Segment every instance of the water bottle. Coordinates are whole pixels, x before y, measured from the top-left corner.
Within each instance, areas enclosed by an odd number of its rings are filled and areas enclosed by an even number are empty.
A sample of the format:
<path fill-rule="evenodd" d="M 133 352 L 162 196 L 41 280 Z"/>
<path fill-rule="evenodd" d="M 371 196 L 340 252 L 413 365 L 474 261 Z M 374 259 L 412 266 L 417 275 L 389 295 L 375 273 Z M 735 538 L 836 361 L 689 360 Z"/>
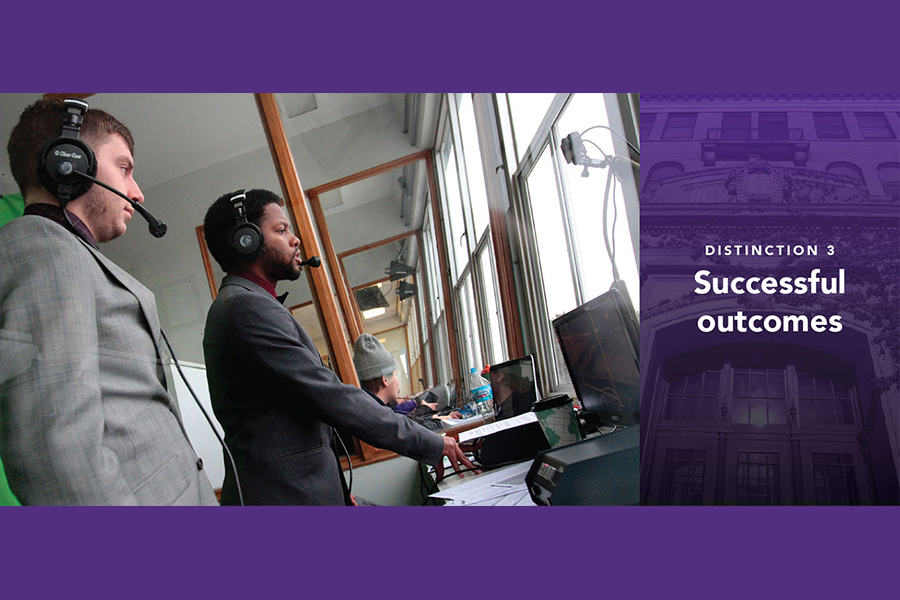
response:
<path fill-rule="evenodd" d="M 476 414 L 487 416 L 493 414 L 493 405 L 491 385 L 488 381 L 479 375 L 477 369 L 473 367 L 470 369 L 469 380 L 469 388 L 471 391 L 471 399 L 475 406 Z"/>

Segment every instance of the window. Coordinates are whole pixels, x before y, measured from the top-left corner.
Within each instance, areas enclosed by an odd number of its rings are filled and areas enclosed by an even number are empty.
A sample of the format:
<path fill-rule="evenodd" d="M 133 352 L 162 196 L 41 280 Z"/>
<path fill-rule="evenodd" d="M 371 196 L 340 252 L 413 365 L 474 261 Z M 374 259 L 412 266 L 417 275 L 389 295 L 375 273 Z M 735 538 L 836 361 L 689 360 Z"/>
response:
<path fill-rule="evenodd" d="M 855 179 L 862 183 L 864 180 L 861 170 L 854 164 L 846 162 L 836 162 L 829 164 L 826 168 L 827 172 Z"/>
<path fill-rule="evenodd" d="M 736 504 L 743 506 L 780 505 L 778 452 L 738 452 L 737 459 L 737 493 Z"/>
<path fill-rule="evenodd" d="M 719 389 L 720 371 L 706 371 L 679 379 L 669 384 L 663 419 L 669 421 L 674 421 L 706 423 L 716 423 L 720 393 Z"/>
<path fill-rule="evenodd" d="M 893 202 L 900 202 L 900 164 L 894 163 L 886 163 L 879 166 L 877 171 L 882 184 L 883 189 L 886 196 L 890 197 Z"/>
<path fill-rule="evenodd" d="M 695 122 L 697 117 L 697 113 L 669 113 L 663 134 L 661 139 L 692 139 Z"/>
<path fill-rule="evenodd" d="M 651 131 L 656 120 L 656 113 L 640 113 L 640 138 L 642 141 L 650 138 Z"/>
<path fill-rule="evenodd" d="M 789 137 L 787 112 L 761 112 L 759 115 L 759 140 L 787 140 Z"/>
<path fill-rule="evenodd" d="M 818 139 L 849 139 L 849 134 L 844 119 L 843 114 L 834 112 L 826 113 L 821 113 L 815 112 L 813 116 Z"/>
<path fill-rule="evenodd" d="M 572 252 L 581 292 L 578 304 L 588 301 L 607 291 L 613 281 L 613 269 L 606 251 L 602 233 L 603 218 L 602 211 L 608 169 L 592 169 L 587 178 L 582 176 L 583 169 L 560 161 L 563 187 L 569 217 Z M 576 94 L 564 108 L 556 124 L 559 139 L 573 131 L 586 131 L 582 138 L 597 144 L 606 154 L 625 153 L 620 140 L 602 128 L 587 130 L 597 125 L 609 126 L 611 120 L 602 94 Z M 639 278 L 630 235 L 630 223 L 626 208 L 625 194 L 630 193 L 636 199 L 636 184 L 632 178 L 619 183 L 614 177 L 609 193 L 608 228 L 620 278 L 625 280 L 636 306 Z M 585 142 L 590 156 L 599 157 L 600 150 Z M 614 141 L 621 143 L 618 152 Z M 635 213 L 631 218 L 638 219 Z"/>
<path fill-rule="evenodd" d="M 868 139 L 897 139 L 884 113 L 880 112 L 857 112 L 856 116 L 863 138 Z"/>
<path fill-rule="evenodd" d="M 784 370 L 735 369 L 734 373 L 732 393 L 732 423 L 750 425 L 782 425 L 786 423 L 785 419 L 786 391 Z"/>
<path fill-rule="evenodd" d="M 817 505 L 857 505 L 859 501 L 853 458 L 851 454 L 823 453 L 812 453 L 815 500 Z"/>
<path fill-rule="evenodd" d="M 850 389 L 836 382 L 809 374 L 800 372 L 798 376 L 799 402 L 799 414 L 801 426 L 820 427 L 851 426 L 856 424 Z"/>
<path fill-rule="evenodd" d="M 475 366 L 480 372 L 483 365 L 480 342 L 480 331 L 477 317 L 478 313 L 475 302 L 471 273 L 467 273 L 461 278 L 457 293 L 457 305 L 459 309 L 459 322 L 462 332 L 466 363 L 462 371 L 467 374 L 470 368 Z"/>
<path fill-rule="evenodd" d="M 566 313 L 577 306 L 565 230 L 551 151 L 546 149 L 531 172 L 526 179 L 529 203 L 531 208 L 548 312 L 551 320 Z"/>
<path fill-rule="evenodd" d="M 451 280 L 454 284 L 468 261 L 468 246 L 466 237 L 466 223 L 464 215 L 454 139 L 448 118 L 446 125 L 443 144 L 441 145 L 442 181 L 444 185 L 444 212 L 449 225 L 449 231 L 445 232 L 448 238 L 448 251 L 453 273 Z"/>
<path fill-rule="evenodd" d="M 663 397 L 658 413 L 660 421 L 669 424 L 714 424 L 719 422 L 723 408 L 727 408 L 727 422 L 739 429 L 748 426 L 783 428 L 789 423 L 790 409 L 794 408 L 797 425 L 802 429 L 822 429 L 844 430 L 858 426 L 859 420 L 854 388 L 852 370 L 842 363 L 828 361 L 826 357 L 816 357 L 820 364 L 807 357 L 791 356 L 790 350 L 777 344 L 765 345 L 765 353 L 758 350 L 748 352 L 726 347 L 706 348 L 702 354 L 688 354 L 672 359 L 665 367 Z"/>
<path fill-rule="evenodd" d="M 429 348 L 433 348 L 435 356 L 435 364 L 426 372 L 433 372 L 435 379 L 434 384 L 447 383 L 452 376 L 448 340 L 445 333 L 445 325 L 442 280 L 440 276 L 440 267 L 430 196 L 425 202 L 425 216 L 423 224 L 423 234 L 424 258 L 428 276 L 428 289 L 427 299 L 431 311 L 432 323 L 428 323 L 423 312 L 422 317 L 424 323 L 423 330 L 426 361 L 430 364 Z"/>
<path fill-rule="evenodd" d="M 722 132 L 721 139 L 726 140 L 749 140 L 751 129 L 751 113 L 747 112 L 724 113 L 722 123 Z"/>
<path fill-rule="evenodd" d="M 512 127 L 514 132 L 515 144 L 518 150 L 518 159 L 521 161 L 550 106 L 556 94 L 520 93 L 506 94 L 510 112 L 512 116 Z"/>
<path fill-rule="evenodd" d="M 472 97 L 470 94 L 463 94 L 459 100 L 459 114 L 460 128 L 465 169 L 474 226 L 474 230 L 470 236 L 470 243 L 474 246 L 487 227 L 489 220 L 487 195 L 480 150 L 477 136 L 476 121 Z"/>
<path fill-rule="evenodd" d="M 627 145 L 611 129 L 622 135 L 624 118 L 633 123 L 629 105 L 620 105 L 616 94 L 559 94 L 550 105 L 514 177 L 517 193 L 513 208 L 522 226 L 519 237 L 523 268 L 523 293 L 527 299 L 529 325 L 545 391 L 552 391 L 568 379 L 563 361 L 557 350 L 550 321 L 607 291 L 614 280 L 612 254 L 619 278 L 625 281 L 636 310 L 638 306 L 638 276 L 634 248 L 636 241 L 638 202 L 636 180 L 629 171 L 621 182 L 612 178 L 607 195 L 608 168 L 590 168 L 587 177 L 582 177 L 583 167 L 567 164 L 559 150 L 561 139 L 573 132 L 580 132 L 590 158 L 614 155 L 627 156 Z M 608 210 L 609 253 L 604 238 L 603 207 Z"/>
<path fill-rule="evenodd" d="M 487 327 L 489 340 L 490 362 L 495 364 L 505 361 L 507 357 L 505 332 L 502 327 L 503 320 L 499 297 L 497 280 L 495 272 L 495 264 L 489 236 L 479 251 L 478 262 L 481 274 L 481 279 L 484 283 L 487 317 Z"/>
<path fill-rule="evenodd" d="M 667 449 L 665 455 L 665 460 L 663 468 L 661 497 L 660 504 L 667 505 L 701 505 L 703 500 L 703 494 L 706 460 L 706 452 L 702 450 Z"/>
<path fill-rule="evenodd" d="M 432 316 L 436 320 L 443 310 L 442 293 L 442 281 L 440 277 L 440 273 L 437 244 L 432 225 L 431 214 L 430 207 L 426 201 L 426 211 L 425 221 L 423 225 L 423 244 L 425 248 L 425 260 L 428 272 L 429 294 L 430 307 Z"/>

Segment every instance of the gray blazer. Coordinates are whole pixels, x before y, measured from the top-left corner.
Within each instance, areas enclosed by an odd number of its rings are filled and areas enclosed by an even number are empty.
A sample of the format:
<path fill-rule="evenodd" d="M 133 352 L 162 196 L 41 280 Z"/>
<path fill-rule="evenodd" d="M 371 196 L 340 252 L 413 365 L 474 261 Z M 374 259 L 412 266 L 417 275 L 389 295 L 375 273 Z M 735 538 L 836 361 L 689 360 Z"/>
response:
<path fill-rule="evenodd" d="M 237 276 L 226 276 L 208 315 L 203 343 L 212 405 L 235 459 L 245 504 L 342 505 L 345 501 L 338 461 L 332 448 L 333 438 L 331 425 L 345 429 L 368 443 L 434 465 L 442 459 L 443 438 L 386 407 L 376 404 L 362 389 L 342 383 L 335 374 L 323 365 L 317 348 L 287 308 L 257 284 Z M 237 496 L 232 470 L 226 459 L 226 476 L 222 494 L 222 504 L 236 504 Z"/>
<path fill-rule="evenodd" d="M 177 404 L 168 394 L 159 350 L 160 328 L 154 297 L 146 288 L 88 244 L 48 218 L 26 215 L 0 227 L 0 449 L 11 488 L 22 504 L 105 505 L 216 505 L 215 494 L 186 436 Z"/>

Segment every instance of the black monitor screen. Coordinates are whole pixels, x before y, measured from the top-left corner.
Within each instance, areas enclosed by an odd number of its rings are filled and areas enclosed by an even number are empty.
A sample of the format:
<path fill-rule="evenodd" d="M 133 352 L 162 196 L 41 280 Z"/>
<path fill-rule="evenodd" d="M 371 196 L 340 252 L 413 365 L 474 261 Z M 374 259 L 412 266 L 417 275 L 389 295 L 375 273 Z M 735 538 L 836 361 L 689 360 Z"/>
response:
<path fill-rule="evenodd" d="M 490 376 L 495 415 L 500 420 L 523 414 L 529 412 L 537 399 L 537 382 L 533 356 L 529 355 L 525 357 L 499 364 L 490 366 Z"/>
<path fill-rule="evenodd" d="M 553 322 L 564 358 L 577 395 L 584 411 L 597 413 L 603 422 L 610 425 L 632 425 L 639 422 L 639 401 L 638 330 L 627 294 L 614 289 L 560 317 Z"/>

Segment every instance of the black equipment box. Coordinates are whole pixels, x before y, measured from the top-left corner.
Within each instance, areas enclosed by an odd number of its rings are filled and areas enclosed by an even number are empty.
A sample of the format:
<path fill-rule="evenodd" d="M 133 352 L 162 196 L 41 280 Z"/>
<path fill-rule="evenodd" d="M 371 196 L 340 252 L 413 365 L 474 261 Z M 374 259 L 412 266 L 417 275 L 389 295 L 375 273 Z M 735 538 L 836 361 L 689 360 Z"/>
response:
<path fill-rule="evenodd" d="M 537 455 L 526 478 L 528 489 L 535 503 L 541 505 L 637 505 L 639 501 L 639 427 L 633 427 L 543 452 Z"/>

